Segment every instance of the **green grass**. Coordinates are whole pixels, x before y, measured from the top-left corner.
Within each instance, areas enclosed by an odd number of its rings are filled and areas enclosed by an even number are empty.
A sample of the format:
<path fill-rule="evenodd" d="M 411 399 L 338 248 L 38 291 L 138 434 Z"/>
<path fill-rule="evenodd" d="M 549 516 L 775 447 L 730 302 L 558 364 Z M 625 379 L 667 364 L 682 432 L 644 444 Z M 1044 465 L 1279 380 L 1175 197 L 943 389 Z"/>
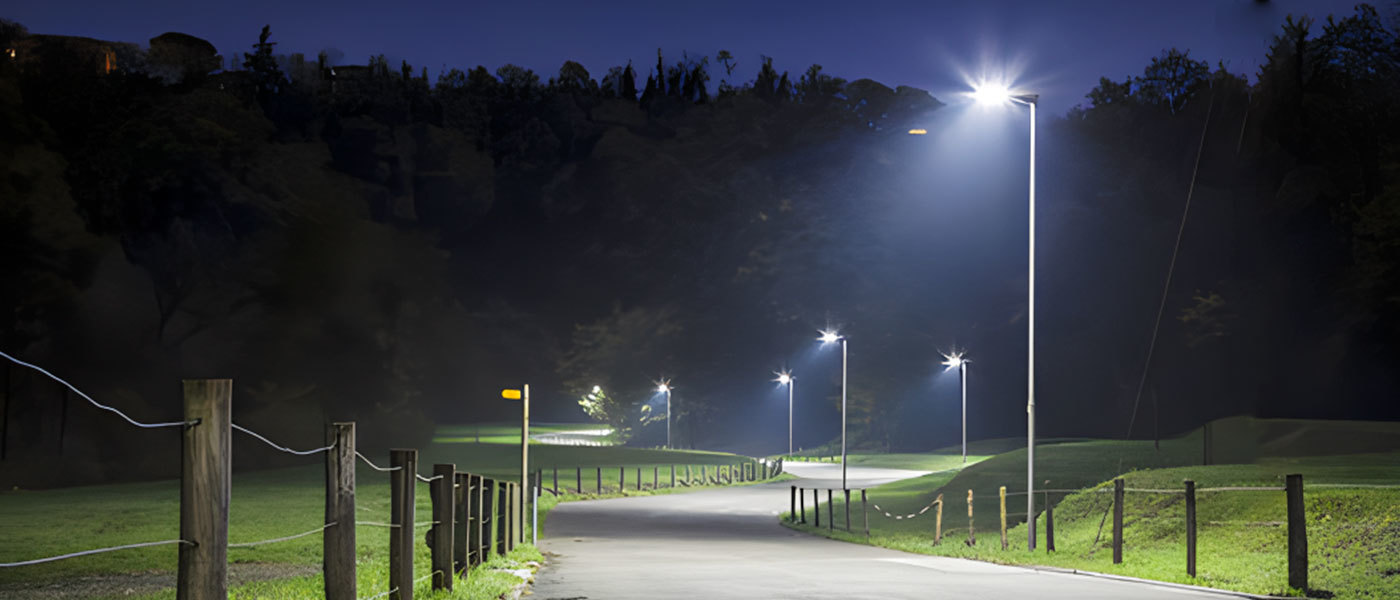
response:
<path fill-rule="evenodd" d="M 0 493 L 0 562 L 11 562 L 102 547 L 178 538 L 179 525 L 179 481 L 164 481 Z M 307 466 L 237 474 L 233 478 L 229 536 L 232 543 L 269 539 L 310 530 L 324 522 L 324 471 L 318 463 Z M 645 487 L 650 487 L 653 467 L 657 467 L 661 486 L 669 485 L 669 468 L 673 462 L 682 478 L 688 464 L 697 478 L 702 464 L 713 474 L 714 466 L 741 463 L 743 457 L 719 453 L 609 447 L 531 446 L 531 469 L 545 468 L 545 486 L 552 486 L 552 468 L 560 467 L 560 487 L 573 488 L 574 465 L 604 466 L 604 486 L 616 488 L 619 466 L 625 466 L 629 494 L 635 485 L 637 467 L 643 468 Z M 177 553 L 174 545 L 120 551 L 31 566 L 0 569 L 0 590 L 43 585 L 80 576 L 167 573 L 175 570 Z M 432 462 L 454 462 L 460 470 L 513 479 L 520 474 L 518 437 L 515 444 L 438 443 L 420 452 L 419 473 L 430 474 Z M 314 535 L 253 548 L 230 548 L 229 563 L 255 564 L 296 574 L 319 570 L 322 536 Z M 357 529 L 360 591 L 385 589 L 380 583 L 387 578 L 387 528 L 360 525 Z M 357 469 L 357 513 L 361 521 L 388 522 L 389 476 L 360 465 Z M 237 588 L 236 598 L 304 598 L 320 595 L 320 575 L 300 575 L 253 583 Z M 418 522 L 429 520 L 431 506 L 427 484 L 419 483 L 415 497 Z M 429 554 L 421 543 L 415 565 L 426 574 Z M 597 473 L 591 470 L 584 475 L 585 491 L 593 489 Z M 388 458 L 370 454 L 372 460 L 387 467 Z M 152 598 L 174 597 L 160 593 Z"/>
<path fill-rule="evenodd" d="M 1184 497 L 1179 494 L 1129 493 L 1125 507 L 1125 562 L 1119 566 L 1111 563 L 1111 507 L 1110 480 L 1122 471 L 1128 488 L 1181 489 L 1184 478 L 1196 481 L 1198 488 L 1232 486 L 1281 487 L 1284 474 L 1301 473 L 1304 477 L 1310 553 L 1310 583 L 1314 595 L 1372 599 L 1400 597 L 1400 489 L 1327 489 L 1327 484 L 1400 485 L 1400 452 L 1307 456 L 1297 454 L 1337 449 L 1375 449 L 1378 439 L 1331 440 L 1317 431 L 1347 434 L 1336 422 L 1316 426 L 1301 421 L 1303 434 L 1289 435 L 1274 422 L 1263 426 L 1229 423 L 1230 436 L 1249 429 L 1270 431 L 1264 441 L 1292 439 L 1291 456 L 1258 458 L 1247 464 L 1200 466 L 1201 432 L 1163 443 L 1159 451 L 1149 442 L 1072 442 L 1037 449 L 1037 480 L 1049 479 L 1051 488 L 1087 489 L 1079 493 L 1050 495 L 1055 504 L 1056 553 L 1045 554 L 1044 519 L 1038 521 L 1039 553 L 1026 552 L 1023 495 L 1007 498 L 1009 550 L 1001 550 L 997 488 L 1005 484 L 1010 492 L 1024 491 L 1025 450 L 997 455 L 958 472 L 944 472 L 888 484 L 869 490 L 870 501 L 895 514 L 915 513 L 940 493 L 944 494 L 943 543 L 933 546 L 935 509 L 913 519 L 889 519 L 870 509 L 871 544 L 908 551 L 1011 564 L 1054 566 L 1266 594 L 1299 594 L 1286 588 L 1286 535 L 1283 492 L 1202 492 L 1198 494 L 1198 573 L 1194 580 L 1185 574 Z M 812 528 L 809 503 L 809 525 L 794 528 L 864 544 L 864 535 Z M 977 546 L 968 547 L 967 489 L 973 489 Z M 861 530 L 860 506 L 852 506 L 854 530 Z M 834 508 L 838 517 L 845 510 L 838 499 Z M 1044 496 L 1036 504 L 1043 510 Z"/>
<path fill-rule="evenodd" d="M 469 442 L 508 444 L 518 444 L 520 440 L 520 422 L 489 422 L 477 424 L 445 425 L 436 429 L 433 444 Z M 603 424 L 591 423 L 540 423 L 532 422 L 530 426 L 531 434 L 554 433 L 594 430 L 607 427 Z M 537 445 L 541 443 L 532 439 L 532 445 Z"/>

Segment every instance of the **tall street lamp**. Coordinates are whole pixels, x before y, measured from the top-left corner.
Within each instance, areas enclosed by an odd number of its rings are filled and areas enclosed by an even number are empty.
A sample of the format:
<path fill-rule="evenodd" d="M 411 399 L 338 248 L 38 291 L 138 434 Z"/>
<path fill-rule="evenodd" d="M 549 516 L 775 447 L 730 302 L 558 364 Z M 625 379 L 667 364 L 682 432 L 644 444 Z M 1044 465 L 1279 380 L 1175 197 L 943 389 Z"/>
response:
<path fill-rule="evenodd" d="M 789 389 L 789 417 L 788 456 L 792 455 L 793 451 L 793 406 L 794 380 L 790 372 L 786 371 L 777 373 L 778 377 L 774 380 Z"/>
<path fill-rule="evenodd" d="M 963 358 L 964 353 L 956 351 L 950 354 L 944 354 L 945 361 L 941 364 L 946 366 L 945 370 L 958 369 L 960 378 L 962 402 L 962 463 L 966 465 L 967 451 L 967 421 L 966 417 L 967 397 L 967 365 L 969 361 Z"/>
<path fill-rule="evenodd" d="M 669 384 L 669 380 L 664 380 L 657 383 L 657 392 L 666 394 L 666 448 L 671 450 L 671 393 L 672 389 Z"/>
<path fill-rule="evenodd" d="M 841 450 L 842 484 L 843 490 L 847 489 L 847 367 L 847 338 L 832 330 L 824 330 L 819 340 L 824 344 L 840 342 L 842 350 L 842 390 L 841 413 Z"/>
<path fill-rule="evenodd" d="M 1003 105 L 1009 102 L 1025 105 L 1029 108 L 1030 124 L 1029 181 L 1029 229 L 1028 314 L 1028 377 L 1027 400 L 1027 496 L 1028 550 L 1035 550 L 1036 539 L 1033 485 L 1034 478 L 1035 422 L 1034 379 L 1035 285 L 1035 121 L 1038 94 L 1013 94 L 1003 85 L 985 83 L 974 88 L 973 97 L 981 104 Z"/>

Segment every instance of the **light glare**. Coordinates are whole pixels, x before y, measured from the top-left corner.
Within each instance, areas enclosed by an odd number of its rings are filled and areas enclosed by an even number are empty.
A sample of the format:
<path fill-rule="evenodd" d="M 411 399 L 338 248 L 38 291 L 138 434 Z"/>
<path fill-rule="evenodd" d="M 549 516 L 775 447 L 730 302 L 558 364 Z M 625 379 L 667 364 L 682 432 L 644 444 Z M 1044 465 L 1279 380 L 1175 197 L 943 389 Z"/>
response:
<path fill-rule="evenodd" d="M 842 339 L 838 333 L 832 330 L 821 331 L 821 336 L 818 340 L 824 343 L 833 343 Z"/>
<path fill-rule="evenodd" d="M 980 104 L 989 105 L 1003 104 L 1010 100 L 1011 94 L 1009 90 L 1005 84 L 989 82 L 982 82 L 981 84 L 975 85 L 972 94 L 973 98 Z"/>
<path fill-rule="evenodd" d="M 945 359 L 942 363 L 946 368 L 945 370 L 949 370 L 959 368 L 967 362 L 963 357 L 965 352 L 955 351 L 951 353 L 941 353 Z"/>
<path fill-rule="evenodd" d="M 774 380 L 784 385 L 790 384 L 792 380 L 792 376 L 789 372 L 783 371 L 785 372 L 777 372 L 778 377 Z"/>

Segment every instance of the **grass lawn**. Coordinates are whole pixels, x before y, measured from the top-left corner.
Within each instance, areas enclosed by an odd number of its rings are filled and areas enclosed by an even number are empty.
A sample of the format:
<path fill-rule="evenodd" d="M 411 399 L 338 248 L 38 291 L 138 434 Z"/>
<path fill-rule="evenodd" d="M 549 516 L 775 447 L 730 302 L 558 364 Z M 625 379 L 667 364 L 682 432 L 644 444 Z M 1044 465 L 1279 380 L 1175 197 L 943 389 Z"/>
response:
<path fill-rule="evenodd" d="M 1197 433 L 1163 443 L 1157 451 L 1151 442 L 1071 442 L 1037 449 L 1037 480 L 1050 480 L 1049 488 L 1088 489 L 1072 494 L 1050 494 L 1055 505 L 1056 553 L 1045 554 L 1044 518 L 1038 521 L 1038 553 L 1027 552 L 1023 495 L 1007 498 L 1009 550 L 1001 550 L 997 488 L 1005 484 L 1010 492 L 1024 491 L 1025 457 L 1023 449 L 991 457 L 959 472 L 942 472 L 872 488 L 868 494 L 871 502 L 899 516 L 920 510 L 938 494 L 944 493 L 943 542 L 933 546 L 935 509 L 913 519 L 890 519 L 870 508 L 870 543 L 912 552 L 972 558 L 1010 564 L 1055 566 L 1266 594 L 1299 594 L 1300 590 L 1287 590 L 1285 500 L 1282 491 L 1198 492 L 1198 573 L 1194 580 L 1185 574 L 1184 495 L 1128 493 L 1125 509 L 1125 559 L 1122 565 L 1111 564 L 1111 493 L 1111 478 L 1123 472 L 1128 489 L 1182 489 L 1182 480 L 1193 479 L 1199 488 L 1233 486 L 1282 487 L 1284 474 L 1304 474 L 1312 595 L 1367 599 L 1400 598 L 1400 489 L 1340 489 L 1328 485 L 1400 485 L 1400 452 L 1259 458 L 1247 464 L 1200 466 L 1201 433 Z M 855 534 L 798 525 L 797 529 L 863 543 L 859 506 L 852 506 Z M 968 547 L 967 489 L 974 490 L 974 522 L 977 544 Z M 1321 445 L 1314 449 L 1349 448 L 1346 443 Z M 1308 451 L 1294 444 L 1291 454 Z M 1044 496 L 1037 499 L 1038 510 L 1043 510 Z"/>
<path fill-rule="evenodd" d="M 179 481 L 163 481 L 0 493 L 0 562 L 13 562 L 102 547 L 178 538 L 179 524 Z M 324 468 L 313 458 L 307 466 L 234 474 L 229 533 L 231 543 L 269 539 L 312 530 L 324 521 Z M 87 556 L 32 566 L 0 569 L 0 598 L 49 585 L 69 586 L 75 581 L 91 581 L 94 589 L 113 586 L 115 597 L 174 598 L 173 577 L 177 554 L 175 546 L 158 546 Z M 662 486 L 669 485 L 669 467 L 676 463 L 678 476 L 684 477 L 687 464 L 696 478 L 704 464 L 713 476 L 715 466 L 741 463 L 745 458 L 721 453 L 602 447 L 531 445 L 531 466 L 545 469 L 545 486 L 552 486 L 552 468 L 560 468 L 560 487 L 573 488 L 575 465 L 603 466 L 604 486 L 616 488 L 619 466 L 625 467 L 629 493 L 635 487 L 636 469 L 641 467 L 645 486 L 650 488 L 653 467 Z M 253 548 L 229 548 L 232 579 L 246 572 L 249 579 L 267 579 L 234 586 L 233 598 L 303 598 L 320 596 L 321 535 L 314 535 Z M 419 473 L 428 475 L 434 462 L 454 462 L 459 470 L 480 473 L 496 478 L 518 478 L 518 436 L 513 444 L 438 442 L 420 452 Z M 387 589 L 388 528 L 362 525 L 356 527 L 360 595 Z M 360 465 L 357 469 L 357 512 L 362 522 L 388 522 L 389 476 Z M 491 572 L 489 567 L 465 589 L 479 589 L 483 595 L 424 596 L 434 598 L 493 598 L 500 593 L 479 587 L 495 580 L 508 581 L 514 576 Z M 415 499 L 418 522 L 429 520 L 431 506 L 427 484 L 419 482 Z M 419 543 L 415 564 L 421 575 L 428 574 L 428 546 Z M 584 491 L 593 491 L 597 473 L 591 469 L 584 473 Z M 531 560 L 533 548 L 519 548 L 511 560 Z M 369 458 L 386 467 L 388 458 L 370 454 Z M 552 506 L 552 498 L 541 502 L 542 510 Z"/>

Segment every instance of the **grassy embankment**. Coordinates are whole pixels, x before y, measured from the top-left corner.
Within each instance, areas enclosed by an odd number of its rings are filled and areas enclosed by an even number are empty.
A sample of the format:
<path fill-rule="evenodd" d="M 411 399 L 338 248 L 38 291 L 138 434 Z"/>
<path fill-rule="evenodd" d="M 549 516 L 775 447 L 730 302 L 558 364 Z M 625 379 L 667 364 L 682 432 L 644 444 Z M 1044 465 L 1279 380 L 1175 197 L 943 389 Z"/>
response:
<path fill-rule="evenodd" d="M 1128 488 L 1181 489 L 1183 479 L 1193 479 L 1199 488 L 1235 486 L 1281 487 L 1284 474 L 1303 474 L 1309 543 L 1311 595 L 1375 599 L 1400 597 L 1400 489 L 1326 487 L 1333 485 L 1400 485 L 1400 424 L 1235 420 L 1215 424 L 1215 462 L 1231 462 L 1202 467 L 1202 431 L 1154 445 L 1150 442 L 1073 441 L 1037 449 L 1037 480 L 1050 488 L 1083 490 L 1072 494 L 1050 494 L 1055 506 L 1056 553 L 1045 553 L 1044 518 L 1038 520 L 1038 552 L 1027 552 L 1023 496 L 1008 497 L 1007 507 L 1013 527 L 1008 531 L 1009 549 L 1000 549 L 998 487 L 1005 484 L 1010 492 L 1024 491 L 1025 450 L 1001 453 L 958 472 L 941 472 L 870 489 L 870 500 L 897 516 L 917 512 L 941 492 L 945 497 L 943 544 L 933 546 L 934 510 L 914 519 L 889 519 L 871 509 L 871 544 L 913 552 L 969 558 L 1009 564 L 1053 566 L 1265 594 L 1298 594 L 1303 591 L 1286 589 L 1286 534 L 1283 492 L 1198 492 L 1198 570 L 1195 579 L 1185 574 L 1184 495 L 1128 493 L 1125 509 L 1125 563 L 1111 564 L 1111 479 L 1122 473 Z M 966 490 L 973 489 L 976 546 L 967 546 Z M 856 542 L 866 542 L 862 534 L 796 526 L 802 530 Z M 1038 511 L 1044 508 L 1045 496 L 1037 498 Z"/>
<path fill-rule="evenodd" d="M 179 481 L 167 481 L 0 493 L 0 562 L 12 562 L 96 548 L 178 538 Z M 174 598 L 173 579 L 177 553 L 173 545 L 98 554 L 33 566 L 0 569 L 0 596 L 46 597 L 44 590 L 87 588 L 87 597 Z M 230 541 L 234 543 L 268 539 L 310 530 L 324 521 L 324 469 L 315 458 L 308 466 L 234 474 L 230 515 Z M 321 535 L 250 548 L 230 548 L 229 555 L 234 582 L 231 598 L 300 599 L 321 595 Z M 574 466 L 604 466 L 604 486 L 616 489 L 619 465 L 627 467 L 627 494 L 634 494 L 636 467 L 643 467 L 645 489 L 650 487 L 652 467 L 660 467 L 662 486 L 669 485 L 669 466 L 674 463 L 683 477 L 687 466 L 735 464 L 743 458 L 721 453 L 609 447 L 531 445 L 531 468 L 547 468 L 545 486 L 552 485 L 551 468 L 560 467 L 560 487 L 574 487 Z M 485 426 L 482 443 L 461 440 L 461 428 L 448 428 L 420 453 L 419 473 L 427 475 L 433 462 L 454 462 L 458 469 L 500 478 L 518 477 L 519 437 L 510 438 L 507 426 Z M 473 572 L 468 583 L 449 594 L 430 594 L 427 580 L 418 585 L 417 596 L 432 599 L 495 598 L 519 580 L 503 570 L 540 557 L 532 546 L 521 546 L 509 557 L 498 558 Z M 388 529 L 363 525 L 357 528 L 358 587 L 363 597 L 387 589 Z M 357 512 L 361 521 L 388 522 L 389 478 L 361 464 L 357 469 Z M 415 497 L 418 522 L 427 520 L 431 508 L 427 484 L 419 483 Z M 420 543 L 414 563 L 419 576 L 428 575 L 428 548 Z M 584 473 L 585 491 L 596 485 L 596 471 Z M 542 514 L 560 500 L 548 497 L 540 502 Z M 369 456 L 384 467 L 386 457 Z"/>

